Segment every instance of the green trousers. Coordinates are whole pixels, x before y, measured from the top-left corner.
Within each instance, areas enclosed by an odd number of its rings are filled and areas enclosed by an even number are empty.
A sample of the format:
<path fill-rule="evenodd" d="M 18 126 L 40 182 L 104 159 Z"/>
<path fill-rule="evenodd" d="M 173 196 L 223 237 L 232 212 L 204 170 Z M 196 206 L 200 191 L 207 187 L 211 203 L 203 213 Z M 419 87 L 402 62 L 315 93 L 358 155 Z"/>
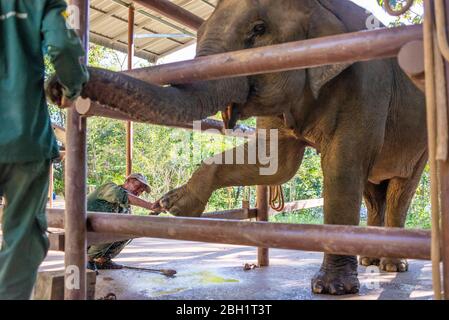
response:
<path fill-rule="evenodd" d="M 97 259 L 99 258 L 103 258 L 107 260 L 110 260 L 116 257 L 132 240 L 123 240 L 125 241 L 120 241 L 112 243 L 104 244 L 93 245 L 89 247 L 88 248 L 88 253 L 87 253 L 89 260 Z"/>
<path fill-rule="evenodd" d="M 7 164 L 0 163 L 0 188 L 6 201 L 6 205 L 1 223 L 2 224 L 3 240 L 0 252 L 0 300 L 20 300 L 30 299 L 33 286 L 36 280 L 38 268 L 48 252 L 49 242 L 46 235 L 47 225 L 45 210 L 48 192 L 50 160 L 44 160 L 38 162 Z"/>

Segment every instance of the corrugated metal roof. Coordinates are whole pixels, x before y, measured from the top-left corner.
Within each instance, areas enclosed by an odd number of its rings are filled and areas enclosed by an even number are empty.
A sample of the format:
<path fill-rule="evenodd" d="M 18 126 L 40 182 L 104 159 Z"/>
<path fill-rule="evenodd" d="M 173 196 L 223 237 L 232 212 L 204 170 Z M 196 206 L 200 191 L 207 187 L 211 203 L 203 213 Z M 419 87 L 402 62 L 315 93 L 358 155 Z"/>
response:
<path fill-rule="evenodd" d="M 135 38 L 135 56 L 155 62 L 154 61 L 160 58 L 185 47 L 195 42 L 196 31 L 189 28 L 175 21 L 156 12 L 139 5 L 135 3 L 135 34 L 186 34 L 186 37 L 154 38 Z M 126 0 L 91 0 L 90 5 L 90 41 L 97 44 L 127 53 L 128 31 L 128 7 L 132 1 Z M 172 0 L 173 3 L 204 19 L 208 18 L 212 12 L 218 0 Z"/>

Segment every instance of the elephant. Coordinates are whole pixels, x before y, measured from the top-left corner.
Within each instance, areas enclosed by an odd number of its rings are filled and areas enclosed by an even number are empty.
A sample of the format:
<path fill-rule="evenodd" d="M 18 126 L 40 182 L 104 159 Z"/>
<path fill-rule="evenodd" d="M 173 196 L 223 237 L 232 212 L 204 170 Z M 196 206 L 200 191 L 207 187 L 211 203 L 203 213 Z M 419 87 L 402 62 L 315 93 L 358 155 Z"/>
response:
<path fill-rule="evenodd" d="M 246 103 L 233 103 L 231 122 L 253 116 L 258 116 L 257 128 L 275 128 L 279 130 L 278 155 L 279 171 L 272 175 L 259 175 L 259 164 L 231 165 L 202 164 L 186 184 L 164 195 L 160 201 L 162 207 L 175 214 L 198 216 L 203 211 L 212 192 L 218 188 L 241 185 L 276 185 L 284 183 L 294 176 L 301 162 L 306 145 L 319 149 L 324 179 L 324 224 L 358 225 L 363 197 L 368 210 L 368 226 L 404 227 L 407 212 L 428 157 L 425 101 L 424 96 L 402 71 L 394 58 L 367 62 L 329 66 L 247 77 L 240 90 L 249 90 Z M 247 48 L 320 37 L 366 29 L 367 16 L 364 10 L 351 2 L 338 0 L 271 1 L 267 0 L 251 1 L 221 0 L 215 11 L 199 31 L 197 56 L 201 56 Z M 357 257 L 325 254 L 321 268 L 311 281 L 313 293 L 346 294 L 358 292 L 360 287 L 357 277 Z M 390 272 L 402 272 L 408 269 L 407 260 L 378 257 L 360 257 L 360 263 L 365 266 L 380 264 L 381 269 Z M 237 148 L 249 148 L 245 145 Z"/>
<path fill-rule="evenodd" d="M 259 172 L 266 164 L 259 161 L 234 164 L 202 163 L 186 184 L 168 192 L 159 200 L 160 208 L 176 215 L 200 217 L 213 191 L 227 186 L 280 185 L 295 175 L 301 163 L 306 146 L 310 146 L 320 151 L 323 174 L 324 224 L 359 225 L 362 198 L 368 208 L 368 226 L 404 227 L 407 212 L 428 157 L 425 101 L 424 94 L 418 90 L 402 70 L 394 58 L 364 62 L 331 65 L 305 69 L 160 87 L 123 75 L 115 75 L 104 70 L 90 69 L 92 79 L 83 90 L 83 96 L 99 101 L 143 121 L 148 120 L 158 111 L 163 121 L 188 121 L 203 119 L 227 108 L 231 111 L 228 124 L 231 129 L 237 121 L 257 116 L 257 130 L 277 128 L 278 168 L 273 174 L 263 175 Z M 368 16 L 365 10 L 348 0 L 220 0 L 214 12 L 198 31 L 197 58 L 220 53 L 364 30 Z M 321 267 L 310 282 L 313 293 L 338 295 L 358 293 L 360 287 L 357 271 L 358 265 L 357 257 L 325 253 Z M 376 264 L 383 270 L 390 272 L 402 272 L 408 269 L 407 260 L 382 257 L 360 257 L 359 263 L 366 266 Z M 261 142 L 250 141 L 233 149 L 234 154 L 271 143 L 271 135 Z M 218 154 L 215 159 L 224 158 L 225 154 Z"/>

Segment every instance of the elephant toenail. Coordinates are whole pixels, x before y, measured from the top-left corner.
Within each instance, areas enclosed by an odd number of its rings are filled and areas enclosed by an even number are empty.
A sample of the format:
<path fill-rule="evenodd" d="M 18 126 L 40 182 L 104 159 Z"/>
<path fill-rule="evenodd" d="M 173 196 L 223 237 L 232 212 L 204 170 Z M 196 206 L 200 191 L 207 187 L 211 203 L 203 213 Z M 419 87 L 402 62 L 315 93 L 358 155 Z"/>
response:
<path fill-rule="evenodd" d="M 319 294 L 323 293 L 324 289 L 324 287 L 322 283 L 318 282 L 319 283 L 314 283 L 313 286 L 313 292 Z"/>
<path fill-rule="evenodd" d="M 349 290 L 348 291 L 349 293 L 354 294 L 358 293 L 359 292 L 359 288 L 358 286 L 354 286 Z"/>
<path fill-rule="evenodd" d="M 330 294 L 335 295 L 341 295 L 345 293 L 345 292 L 343 284 L 331 284 L 329 290 Z"/>
<path fill-rule="evenodd" d="M 387 264 L 386 269 L 388 272 L 397 272 L 397 267 L 395 265 L 391 264 Z"/>

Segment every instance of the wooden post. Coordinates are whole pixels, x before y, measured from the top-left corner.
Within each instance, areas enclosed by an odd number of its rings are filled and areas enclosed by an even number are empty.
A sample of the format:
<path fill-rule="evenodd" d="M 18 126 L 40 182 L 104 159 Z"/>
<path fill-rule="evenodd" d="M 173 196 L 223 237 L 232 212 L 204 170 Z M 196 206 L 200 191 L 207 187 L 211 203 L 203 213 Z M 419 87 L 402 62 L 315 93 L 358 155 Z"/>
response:
<path fill-rule="evenodd" d="M 86 118 L 79 115 L 73 107 L 67 111 L 67 136 L 65 190 L 66 194 L 65 231 L 66 240 L 65 245 L 65 275 L 64 298 L 67 300 L 86 300 L 86 294 L 86 186 L 87 166 L 86 155 L 87 151 L 86 144 Z M 76 31 L 82 40 L 86 54 L 83 61 L 87 65 L 89 37 L 89 0 L 71 0 L 69 4 L 77 8 L 79 13 L 80 25 L 80 29 Z"/>
<path fill-rule="evenodd" d="M 132 70 L 133 66 L 134 46 L 134 18 L 135 10 L 132 4 L 129 6 L 128 19 L 128 70 Z M 132 172 L 132 168 L 133 164 L 132 162 L 133 146 L 133 124 L 130 120 L 126 124 L 126 176 L 129 176 Z"/>
<path fill-rule="evenodd" d="M 267 186 L 257 186 L 257 221 L 268 221 L 268 190 Z M 260 247 L 258 249 L 258 267 L 264 267 L 269 265 L 269 249 Z"/>

